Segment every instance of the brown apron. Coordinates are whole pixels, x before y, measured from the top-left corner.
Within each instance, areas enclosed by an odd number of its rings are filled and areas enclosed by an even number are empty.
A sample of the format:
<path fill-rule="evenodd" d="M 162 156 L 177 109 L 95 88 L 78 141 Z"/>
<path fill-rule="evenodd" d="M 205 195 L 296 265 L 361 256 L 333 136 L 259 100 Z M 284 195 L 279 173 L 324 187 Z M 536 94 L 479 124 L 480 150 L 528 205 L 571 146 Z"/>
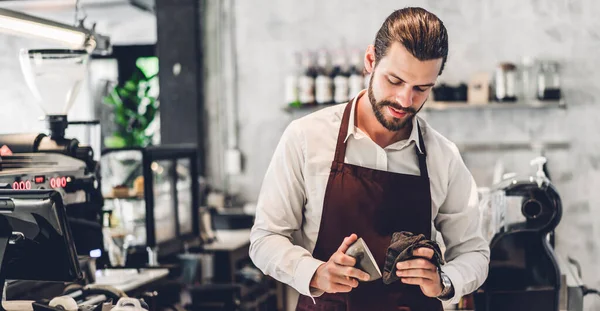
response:
<path fill-rule="evenodd" d="M 431 237 L 431 206 L 430 185 L 427 168 L 425 147 L 420 129 L 418 129 L 420 147 L 423 153 L 415 146 L 419 162 L 421 176 L 403 174 L 377 170 L 344 163 L 346 147 L 345 139 L 347 134 L 352 100 L 345 108 L 338 136 L 335 154 L 325 194 L 320 228 L 313 256 L 320 260 L 327 261 L 338 248 L 345 237 L 353 233 L 364 239 L 376 260 L 381 271 L 384 265 L 386 252 L 394 232 L 406 231 Z M 310 297 L 301 295 L 296 310 L 344 310 L 351 311 L 374 310 L 435 311 L 442 310 L 441 302 L 437 299 L 426 297 L 422 292 L 419 286 L 403 284 L 399 281 L 386 286 L 381 279 L 371 282 L 363 282 L 349 293 L 325 294 L 315 299 L 315 305 Z"/>

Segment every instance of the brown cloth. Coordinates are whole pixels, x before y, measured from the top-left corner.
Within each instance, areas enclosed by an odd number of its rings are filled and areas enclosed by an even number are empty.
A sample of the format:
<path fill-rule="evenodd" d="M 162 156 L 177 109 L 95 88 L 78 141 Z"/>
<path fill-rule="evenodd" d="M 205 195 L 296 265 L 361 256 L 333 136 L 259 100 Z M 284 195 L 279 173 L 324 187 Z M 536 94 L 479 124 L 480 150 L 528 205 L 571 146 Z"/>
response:
<path fill-rule="evenodd" d="M 392 237 L 391 243 L 387 250 L 386 259 L 383 274 L 383 282 L 386 284 L 390 284 L 400 279 L 396 274 L 396 266 L 398 262 L 419 258 L 419 256 L 413 256 L 413 250 L 420 248 L 428 248 L 433 250 L 434 252 L 433 256 L 430 261 L 439 268 L 445 263 L 439 246 L 437 242 L 429 240 L 422 234 L 415 235 L 411 232 L 402 231 L 394 233 Z"/>

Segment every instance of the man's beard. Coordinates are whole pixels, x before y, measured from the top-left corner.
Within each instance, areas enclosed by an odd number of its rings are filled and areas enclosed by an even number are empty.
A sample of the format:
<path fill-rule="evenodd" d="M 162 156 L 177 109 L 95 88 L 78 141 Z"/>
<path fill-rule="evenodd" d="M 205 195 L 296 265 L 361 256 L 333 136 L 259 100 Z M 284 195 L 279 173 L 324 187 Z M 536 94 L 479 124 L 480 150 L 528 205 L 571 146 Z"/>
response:
<path fill-rule="evenodd" d="M 396 103 L 386 100 L 381 101 L 377 102 L 374 96 L 372 87 L 373 79 L 369 81 L 368 93 L 368 97 L 375 115 L 377 119 L 387 130 L 395 132 L 399 131 L 403 129 L 408 125 L 412 125 L 412 121 L 418 111 L 411 107 L 407 108 L 402 107 Z M 399 111 L 403 111 L 407 113 L 405 118 L 401 119 L 396 118 L 392 116 L 391 120 L 387 119 L 383 111 L 386 106 L 390 106 L 395 109 Z"/>

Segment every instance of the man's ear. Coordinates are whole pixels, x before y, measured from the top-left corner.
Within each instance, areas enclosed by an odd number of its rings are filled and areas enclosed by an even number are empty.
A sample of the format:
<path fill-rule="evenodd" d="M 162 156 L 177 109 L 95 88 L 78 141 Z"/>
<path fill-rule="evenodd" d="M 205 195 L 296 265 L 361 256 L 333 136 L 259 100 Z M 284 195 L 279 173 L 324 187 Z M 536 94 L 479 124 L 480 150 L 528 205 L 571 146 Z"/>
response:
<path fill-rule="evenodd" d="M 366 71 L 370 74 L 373 72 L 375 65 L 375 49 L 374 45 L 369 45 L 365 53 L 364 60 L 364 67 Z"/>

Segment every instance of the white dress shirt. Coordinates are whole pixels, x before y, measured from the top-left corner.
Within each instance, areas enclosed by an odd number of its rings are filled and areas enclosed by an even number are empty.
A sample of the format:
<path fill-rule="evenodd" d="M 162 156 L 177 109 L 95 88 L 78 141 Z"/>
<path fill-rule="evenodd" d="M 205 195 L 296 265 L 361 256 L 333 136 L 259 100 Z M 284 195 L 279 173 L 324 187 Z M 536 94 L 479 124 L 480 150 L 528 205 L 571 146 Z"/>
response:
<path fill-rule="evenodd" d="M 250 256 L 257 267 L 265 273 L 292 287 L 301 294 L 313 297 L 320 295 L 309 288 L 310 281 L 316 270 L 323 262 L 312 257 L 319 231 L 325 192 L 345 104 L 322 109 L 292 122 L 283 133 L 266 173 L 258 200 L 255 223 L 251 232 Z M 464 295 L 475 291 L 487 278 L 489 259 L 489 247 L 480 230 L 479 222 L 478 197 L 475 182 L 463 161 L 456 146 L 417 116 L 424 140 L 431 187 L 432 209 L 432 238 L 440 231 L 446 250 L 444 256 L 447 262 L 441 269 L 448 275 L 454 285 L 455 295 L 449 302 L 454 304 Z M 354 124 L 356 104 L 355 98 L 350 117 L 345 162 L 369 168 L 413 175 L 421 175 L 415 148 L 418 144 L 418 134 L 415 121 L 409 138 L 381 148 Z M 366 93 L 364 89 L 356 98 Z"/>

